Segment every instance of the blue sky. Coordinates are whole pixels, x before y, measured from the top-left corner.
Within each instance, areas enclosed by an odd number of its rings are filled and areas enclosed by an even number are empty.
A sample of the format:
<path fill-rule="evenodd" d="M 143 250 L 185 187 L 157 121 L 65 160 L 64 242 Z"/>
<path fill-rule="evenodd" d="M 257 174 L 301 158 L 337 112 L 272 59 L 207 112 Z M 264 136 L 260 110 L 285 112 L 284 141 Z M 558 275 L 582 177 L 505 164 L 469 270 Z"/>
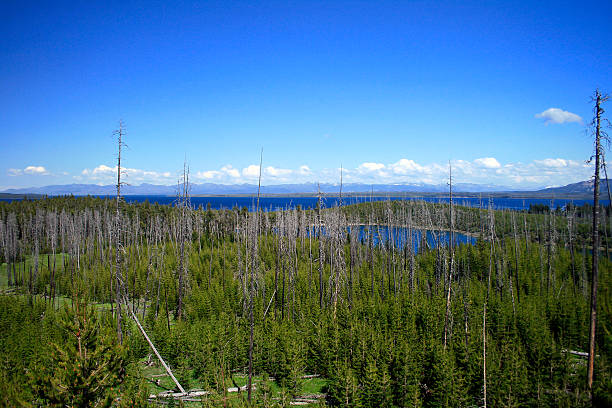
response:
<path fill-rule="evenodd" d="M 593 170 L 586 163 L 593 145 L 585 130 L 592 115 L 590 97 L 596 87 L 612 92 L 612 2 L 429 2 L 314 2 L 129 2 L 19 2 L 8 0 L 0 3 L 0 189 L 70 183 L 112 184 L 117 148 L 112 133 L 121 118 L 126 123 L 128 148 L 123 158 L 130 183 L 175 184 L 186 156 L 194 182 L 242 183 L 256 181 L 260 151 L 263 147 L 264 184 L 292 182 L 339 182 L 339 167 L 343 166 L 345 182 L 386 183 L 444 182 L 451 162 L 455 181 L 504 185 L 525 188 L 565 184 L 587 179 Z"/>

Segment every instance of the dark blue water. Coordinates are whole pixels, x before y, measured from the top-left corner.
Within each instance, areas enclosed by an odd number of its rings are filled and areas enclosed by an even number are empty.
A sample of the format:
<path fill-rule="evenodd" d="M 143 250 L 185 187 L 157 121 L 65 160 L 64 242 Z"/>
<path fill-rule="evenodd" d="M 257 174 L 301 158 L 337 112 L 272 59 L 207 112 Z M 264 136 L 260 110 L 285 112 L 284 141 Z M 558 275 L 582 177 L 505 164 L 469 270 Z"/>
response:
<path fill-rule="evenodd" d="M 447 247 L 451 242 L 450 233 L 447 231 L 432 231 L 426 230 L 410 229 L 403 227 L 388 227 L 384 225 L 358 225 L 346 227 L 349 234 L 354 227 L 358 229 L 357 239 L 363 244 L 368 246 L 370 234 L 372 237 L 372 242 L 374 246 L 384 245 L 388 247 L 394 246 L 397 249 L 402 249 L 406 246 L 412 246 L 414 252 L 418 252 L 421 247 L 432 248 L 439 246 Z M 455 232 L 452 238 L 452 243 L 454 247 L 461 244 L 476 244 L 477 238 L 467 235 Z M 318 227 L 313 227 L 305 233 L 308 237 L 311 233 L 314 238 L 318 235 Z M 324 236 L 327 234 L 325 227 L 321 227 L 321 235 Z"/>
<path fill-rule="evenodd" d="M 493 209 L 527 210 L 530 205 L 537 204 L 547 205 L 552 208 L 563 207 L 569 203 L 580 206 L 586 203 L 592 203 L 592 200 L 548 199 L 495 198 L 491 198 Z M 229 209 L 246 207 L 250 212 L 256 208 L 256 197 L 226 197 L 191 197 L 191 203 L 194 208 L 207 208 L 210 203 L 210 209 Z M 265 211 L 281 209 L 293 209 L 299 205 L 304 209 L 315 209 L 319 198 L 315 197 L 260 197 L 260 208 Z M 343 197 L 342 201 L 343 205 L 374 201 L 397 200 L 422 200 L 435 203 L 449 203 L 448 197 L 408 197 L 396 195 L 372 197 L 367 196 L 353 197 Z M 136 202 L 144 202 L 157 203 L 161 205 L 173 205 L 176 201 L 176 197 L 168 196 L 140 195 L 124 196 L 124 200 L 129 203 Z M 473 207 L 488 208 L 489 199 L 483 196 L 483 198 L 472 197 L 466 198 L 454 198 L 455 204 Z M 327 208 L 339 205 L 340 201 L 338 197 L 323 198 L 323 207 Z M 608 205 L 608 200 L 601 200 L 601 205 Z M 14 199 L 0 198 L 0 201 L 13 201 Z"/>
<path fill-rule="evenodd" d="M 439 245 L 447 247 L 450 243 L 450 233 L 446 231 L 409 230 L 402 227 L 395 227 L 389 228 L 385 226 L 360 226 L 359 235 L 359 239 L 366 245 L 369 234 L 372 234 L 374 245 L 391 245 L 402 250 L 407 245 L 412 244 L 413 251 L 416 252 L 424 245 L 429 248 L 434 248 Z M 460 244 L 475 244 L 477 239 L 467 235 L 454 232 L 452 242 L 454 247 Z M 410 232 L 412 236 L 410 240 Z"/>
<path fill-rule="evenodd" d="M 552 201 L 548 199 L 525 199 L 503 198 L 491 198 L 493 209 L 500 209 L 527 210 L 531 204 L 538 204 L 547 205 L 553 208 L 562 207 L 569 203 L 580 206 L 586 203 L 592 203 L 592 200 L 575 200 L 559 199 Z M 194 208 L 202 207 L 206 209 L 209 203 L 211 209 L 227 209 L 247 207 L 250 212 L 256 208 L 257 201 L 256 197 L 243 197 L 191 197 L 191 203 Z M 271 211 L 279 209 L 295 209 L 298 205 L 305 209 L 313 209 L 317 207 L 318 197 L 261 197 L 259 203 L 261 209 L 265 211 Z M 449 203 L 448 197 L 417 197 L 395 196 L 381 196 L 375 197 L 362 196 L 358 197 L 343 197 L 342 201 L 343 205 L 375 201 L 398 200 L 422 200 L 435 203 Z M 160 196 L 125 196 L 124 199 L 128 202 L 143 202 L 147 200 L 152 203 L 154 202 L 165 205 L 172 205 L 176 202 L 176 197 Z M 488 198 L 474 198 L 454 198 L 454 204 L 475 207 L 488 208 Z M 324 208 L 338 206 L 341 200 L 337 197 L 322 198 Z M 608 205 L 608 200 L 601 200 L 602 205 Z"/>

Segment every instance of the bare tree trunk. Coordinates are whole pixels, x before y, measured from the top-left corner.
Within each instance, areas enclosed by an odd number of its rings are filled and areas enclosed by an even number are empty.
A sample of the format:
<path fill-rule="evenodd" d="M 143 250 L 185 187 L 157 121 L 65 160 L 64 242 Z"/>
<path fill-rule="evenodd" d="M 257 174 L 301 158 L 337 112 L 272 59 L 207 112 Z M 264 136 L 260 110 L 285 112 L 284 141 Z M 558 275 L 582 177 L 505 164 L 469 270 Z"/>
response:
<path fill-rule="evenodd" d="M 595 156 L 594 194 L 593 211 L 593 227 L 592 236 L 593 244 L 592 267 L 591 302 L 589 339 L 589 352 L 587 378 L 587 384 L 590 394 L 592 390 L 595 350 L 595 337 L 597 318 L 598 265 L 599 249 L 599 183 L 599 178 L 600 160 L 603 153 L 600 141 L 601 135 L 601 116 L 604 111 L 600 105 L 609 99 L 608 95 L 602 96 L 597 89 L 595 95 L 596 106 L 595 107 Z"/>
<path fill-rule="evenodd" d="M 514 212 L 511 212 L 512 221 L 513 225 L 514 245 L 515 259 L 515 271 L 514 275 L 516 294 L 517 303 L 520 303 L 520 298 L 519 279 L 518 274 L 519 276 L 519 249 L 517 231 L 516 225 L 515 216 Z"/>
<path fill-rule="evenodd" d="M 484 303 L 483 310 L 483 407 L 486 408 L 487 406 L 487 383 L 486 360 L 486 320 L 487 302 Z"/>
<path fill-rule="evenodd" d="M 463 294 L 464 306 L 464 331 L 465 335 L 464 340 L 464 344 L 467 352 L 468 351 L 469 351 L 468 347 L 469 343 L 469 320 L 468 299 L 468 295 L 467 291 L 464 286 Z"/>
<path fill-rule="evenodd" d="M 281 259 L 282 259 L 281 264 L 282 283 L 281 304 L 281 318 L 283 321 L 285 317 L 286 299 L 285 291 L 286 285 L 286 272 L 285 255 L 286 257 L 285 245 L 282 246 L 283 251 Z"/>
<path fill-rule="evenodd" d="M 136 322 L 137 326 L 145 338 L 151 348 L 152 349 L 164 368 L 175 384 L 178 388 L 181 393 L 185 393 L 185 391 L 181 385 L 175 377 L 169 367 L 165 362 L 148 336 L 141 324 L 137 316 L 134 311 L 129 309 L 128 304 L 128 299 L 124 299 L 126 304 L 126 309 L 130 312 L 132 319 Z"/>
<path fill-rule="evenodd" d="M 165 284 L 164 286 L 165 304 L 165 308 L 167 324 L 168 332 L 169 334 L 171 329 L 170 326 L 169 314 L 168 301 L 167 288 Z"/>
<path fill-rule="evenodd" d="M 549 212 L 549 224 L 548 228 L 547 251 L 547 297 L 551 291 L 552 283 L 552 260 L 553 230 L 553 224 L 552 201 L 551 206 Z"/>
<path fill-rule="evenodd" d="M 320 189 L 319 185 L 318 192 L 318 207 L 317 212 L 319 228 L 318 226 L 318 231 L 319 263 L 319 299 L 320 309 L 323 309 L 324 285 L 323 282 L 323 259 L 324 255 L 322 235 L 322 226 L 321 213 L 322 201 Z"/>
<path fill-rule="evenodd" d="M 538 226 L 537 228 L 537 232 L 536 233 L 538 237 L 538 249 L 540 268 L 540 293 L 542 293 L 543 289 L 543 281 L 544 271 L 543 260 L 542 243 L 542 239 L 543 231 L 542 233 Z"/>
<path fill-rule="evenodd" d="M 259 171 L 258 192 L 257 196 L 256 219 L 253 255 L 253 266 L 251 267 L 250 282 L 250 326 L 249 349 L 249 359 L 248 390 L 248 401 L 251 402 L 252 387 L 253 365 L 254 330 L 254 272 L 257 254 L 257 246 L 259 231 L 259 205 L 261 182 L 261 170 L 263 155 L 263 148 L 261 151 Z"/>
<path fill-rule="evenodd" d="M 145 286 L 144 301 L 142 315 L 143 321 L 146 316 L 147 304 L 149 292 L 149 284 L 152 265 L 153 260 L 151 252 L 152 241 L 151 243 L 150 239 L 147 243 L 147 268 L 145 282 Z"/>
<path fill-rule="evenodd" d="M 120 211 L 121 189 L 121 153 L 123 145 L 122 139 L 124 134 L 123 122 L 119 121 L 119 127 L 114 133 L 118 139 L 117 173 L 116 197 L 115 242 L 115 301 L 117 309 L 117 333 L 120 344 L 122 344 L 123 337 L 122 334 L 122 323 L 121 300 L 122 275 L 120 254 L 121 252 L 121 215 Z"/>
<path fill-rule="evenodd" d="M 447 340 L 449 327 L 448 326 L 451 303 L 451 297 L 452 285 L 454 262 L 454 242 L 453 229 L 454 231 L 453 215 L 452 182 L 452 169 L 449 161 L 449 213 L 449 234 L 450 236 L 448 246 L 449 244 L 449 255 L 450 259 L 449 264 L 449 268 L 447 282 L 446 306 L 444 332 L 444 349 L 447 349 Z"/>
<path fill-rule="evenodd" d="M 491 279 L 494 255 L 495 229 L 495 222 L 491 204 L 489 204 L 490 244 L 490 258 L 487 281 L 487 288 L 485 300 L 483 307 L 483 404 L 484 408 L 487 408 L 487 388 L 486 355 L 486 320 L 487 306 L 490 293 Z"/>
<path fill-rule="evenodd" d="M 371 282 L 371 297 L 373 298 L 375 295 L 375 283 L 374 270 L 373 247 L 373 234 L 374 232 L 371 220 L 371 215 L 370 220 L 368 228 L 369 231 L 368 236 L 368 260 L 370 272 Z"/>
<path fill-rule="evenodd" d="M 164 256 L 164 252 L 163 245 L 161 249 L 161 254 L 159 259 L 159 263 L 156 262 L 157 270 L 158 268 L 157 285 L 156 304 L 155 311 L 155 315 L 156 319 L 157 319 L 159 312 L 159 305 L 161 290 L 162 273 L 164 264 L 163 261 Z M 156 241 L 156 246 L 157 244 L 157 239 Z M 159 248 L 156 249 L 159 250 Z"/>
<path fill-rule="evenodd" d="M 309 286 L 309 297 L 312 291 L 312 279 L 313 265 L 312 244 L 312 234 L 314 231 L 314 227 L 309 227 L 308 235 L 309 247 L 309 280 L 308 278 Z M 308 225 L 310 225 L 310 222 L 308 222 Z M 275 285 L 275 291 L 276 289 L 276 283 Z"/>
<path fill-rule="evenodd" d="M 212 234 L 211 237 L 211 244 L 210 251 L 209 264 L 208 283 L 208 287 L 210 290 L 211 285 L 212 275 L 212 263 L 214 252 L 214 242 Z"/>
<path fill-rule="evenodd" d="M 504 268 L 507 272 L 508 278 L 508 283 L 510 292 L 513 311 L 513 316 L 516 320 L 516 307 L 512 275 L 510 269 L 506 260 L 506 242 L 504 239 L 502 247 L 502 276 Z"/>
<path fill-rule="evenodd" d="M 281 229 L 281 224 L 277 224 L 278 228 L 276 236 L 277 245 L 276 246 L 276 259 L 275 266 L 274 285 L 274 289 L 275 293 L 274 297 L 275 305 L 275 319 L 278 313 L 279 304 L 278 297 L 279 297 L 278 290 L 278 282 L 279 274 L 281 266 L 281 233 L 282 233 Z M 282 222 L 282 211 L 279 215 Z"/>
<path fill-rule="evenodd" d="M 524 224 L 524 229 L 525 247 L 525 252 L 527 253 L 529 249 L 529 239 L 527 225 L 526 218 L 526 214 L 523 214 Z"/>
<path fill-rule="evenodd" d="M 573 205 L 571 208 L 571 214 L 569 211 L 567 214 L 568 241 L 570 253 L 571 261 L 571 267 L 573 286 L 573 290 L 575 296 L 576 293 L 577 286 L 578 284 L 577 279 L 577 275 L 575 261 L 574 239 L 573 235 L 574 223 L 574 215 L 575 209 Z"/>
<path fill-rule="evenodd" d="M 187 167 L 186 163 L 184 163 L 182 187 L 179 191 L 180 219 L 179 224 L 179 255 L 178 278 L 178 303 L 176 316 L 178 320 L 182 320 L 184 298 L 185 294 L 187 267 L 188 258 L 186 254 L 186 242 L 189 234 L 187 217 L 190 216 L 189 191 L 189 170 Z"/>
<path fill-rule="evenodd" d="M 354 244 L 355 246 L 354 239 L 354 235 L 349 234 L 349 274 L 348 291 L 348 295 L 349 309 L 353 310 L 352 309 L 353 295 L 353 272 L 355 265 L 355 260 L 354 262 L 355 255 Z"/>
<path fill-rule="evenodd" d="M 222 263 L 221 272 L 220 270 L 222 285 L 222 289 L 225 290 L 225 280 L 226 260 L 226 253 L 225 240 L 223 240 L 222 245 L 222 250 L 223 254 L 222 259 Z"/>

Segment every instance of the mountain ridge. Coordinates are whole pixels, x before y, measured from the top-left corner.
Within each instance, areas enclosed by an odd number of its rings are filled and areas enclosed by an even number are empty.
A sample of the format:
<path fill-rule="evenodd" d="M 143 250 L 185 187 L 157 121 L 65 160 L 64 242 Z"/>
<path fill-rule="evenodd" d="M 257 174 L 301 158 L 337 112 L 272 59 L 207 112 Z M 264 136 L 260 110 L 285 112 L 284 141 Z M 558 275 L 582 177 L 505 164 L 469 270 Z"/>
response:
<path fill-rule="evenodd" d="M 518 190 L 503 186 L 468 183 L 457 183 L 453 185 L 454 194 L 466 194 L 489 193 L 499 195 L 534 197 L 538 196 L 547 197 L 585 197 L 593 194 L 593 180 L 587 180 L 558 187 L 552 187 L 530 190 Z M 23 195 L 68 195 L 83 196 L 87 195 L 112 196 L 116 194 L 116 185 L 79 184 L 75 183 L 64 185 L 53 185 L 3 190 L 0 194 Z M 342 194 L 369 193 L 416 193 L 443 194 L 448 192 L 448 184 L 429 184 L 423 183 L 401 184 L 381 184 L 347 183 L 342 185 Z M 339 194 L 340 185 L 331 183 L 294 183 L 290 184 L 267 185 L 261 187 L 261 194 L 269 195 L 317 194 L 318 190 L 326 194 Z M 192 196 L 220 195 L 234 195 L 257 194 L 258 185 L 245 183 L 233 185 L 210 183 L 193 183 L 190 192 Z M 143 183 L 139 185 L 127 185 L 122 187 L 122 195 L 151 195 L 172 196 L 177 194 L 177 186 L 159 185 L 147 183 Z M 607 195 L 607 186 L 604 178 L 600 183 L 601 196 L 605 199 Z"/>
<path fill-rule="evenodd" d="M 51 185 L 39 187 L 17 188 L 7 189 L 0 192 L 7 194 L 73 195 L 116 195 L 116 185 L 79 184 L 75 183 L 63 185 Z M 445 193 L 449 187 L 445 184 L 427 184 L 423 183 L 401 184 L 381 184 L 347 183 L 342 185 L 342 193 L 363 193 L 372 191 L 376 193 Z M 340 185 L 329 183 L 294 183 L 290 184 L 267 185 L 261 187 L 262 194 L 317 194 L 319 187 L 322 193 L 339 193 Z M 191 195 L 220 195 L 243 194 L 256 194 L 259 187 L 255 184 L 244 183 L 232 185 L 211 183 L 193 184 L 191 188 Z M 139 185 L 127 185 L 122 187 L 122 195 L 175 195 L 177 191 L 177 186 L 158 185 L 147 183 L 143 183 Z M 508 187 L 492 185 L 485 185 L 469 183 L 458 183 L 453 185 L 453 190 L 460 192 L 495 192 L 510 191 Z"/>

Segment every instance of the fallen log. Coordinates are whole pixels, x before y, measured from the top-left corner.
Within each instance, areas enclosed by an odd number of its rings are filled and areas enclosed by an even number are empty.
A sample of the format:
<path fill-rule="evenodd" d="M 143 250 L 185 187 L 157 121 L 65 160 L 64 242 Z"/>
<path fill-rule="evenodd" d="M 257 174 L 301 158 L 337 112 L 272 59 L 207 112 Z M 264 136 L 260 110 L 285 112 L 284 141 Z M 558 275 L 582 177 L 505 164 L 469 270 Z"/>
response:
<path fill-rule="evenodd" d="M 562 349 L 561 352 L 564 353 L 568 353 L 577 356 L 585 358 L 588 358 L 589 354 L 590 353 L 586 352 L 571 350 Z M 595 357 L 599 357 L 599 355 L 595 355 Z"/>
<path fill-rule="evenodd" d="M 191 398 L 196 397 L 200 397 L 212 394 L 212 391 L 198 390 L 191 390 L 187 392 L 180 392 L 168 391 L 162 392 L 158 394 L 149 394 L 149 400 L 168 399 L 179 399 L 187 402 Z M 231 393 L 248 390 L 246 385 L 241 387 L 231 387 L 227 389 L 227 393 Z M 255 389 L 254 385 L 251 389 Z"/>

